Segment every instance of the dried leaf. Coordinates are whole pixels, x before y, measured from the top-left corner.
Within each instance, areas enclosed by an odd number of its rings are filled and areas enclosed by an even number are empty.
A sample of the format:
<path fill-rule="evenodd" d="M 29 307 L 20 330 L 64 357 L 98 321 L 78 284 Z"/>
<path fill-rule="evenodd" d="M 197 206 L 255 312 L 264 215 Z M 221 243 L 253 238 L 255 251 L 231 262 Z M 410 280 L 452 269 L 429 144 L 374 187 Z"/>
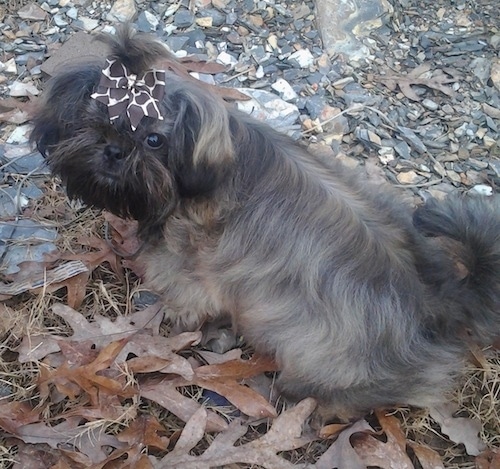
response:
<path fill-rule="evenodd" d="M 422 86 L 436 90 L 448 96 L 453 97 L 456 93 L 450 88 L 444 85 L 446 84 L 456 82 L 458 78 L 449 73 L 445 74 L 442 70 L 436 70 L 431 74 L 427 73 L 431 70 L 431 64 L 427 63 L 423 63 L 406 75 L 401 75 L 391 74 L 383 76 L 373 76 L 374 79 L 379 81 L 386 85 L 389 90 L 394 91 L 397 85 L 406 98 L 419 102 L 421 98 L 415 92 L 412 88 L 413 85 Z M 429 76 L 422 76 L 424 75 L 431 75 Z"/>
<path fill-rule="evenodd" d="M 226 431 L 219 434 L 205 452 L 199 455 L 192 455 L 187 452 L 195 446 L 202 437 L 207 420 L 207 414 L 205 409 L 201 409 L 194 414 L 192 418 L 187 424 L 176 446 L 172 452 L 166 455 L 156 467 L 174 469 L 206 469 L 240 463 L 257 465 L 267 469 L 292 469 L 297 467 L 277 453 L 298 448 L 309 443 L 315 438 L 311 435 L 303 435 L 302 430 L 305 421 L 317 405 L 313 399 L 306 399 L 294 407 L 282 413 L 273 423 L 270 430 L 260 438 L 245 444 L 234 445 L 246 432 L 248 427 L 244 425 L 238 420 L 234 420 Z"/>
<path fill-rule="evenodd" d="M 449 437 L 453 442 L 464 444 L 467 454 L 475 456 L 481 453 L 485 446 L 478 435 L 481 429 L 481 422 L 477 420 L 461 417 L 454 417 L 453 415 L 457 409 L 451 404 L 443 404 L 430 409 L 430 415 L 441 427 L 441 431 Z"/>
<path fill-rule="evenodd" d="M 269 417 L 276 417 L 276 410 L 265 398 L 250 388 L 238 383 L 238 380 L 252 377 L 266 371 L 275 371 L 277 367 L 274 361 L 267 357 L 254 355 L 250 360 L 234 360 L 216 365 L 208 365 L 200 367 L 195 370 L 195 375 L 193 383 L 222 395 L 235 406 L 247 415 L 258 418 Z"/>
<path fill-rule="evenodd" d="M 359 420 L 343 431 L 342 431 L 334 443 L 330 447 L 318 460 L 315 465 L 315 469 L 366 469 L 365 465 L 351 444 L 350 437 L 354 434 L 374 429 L 364 420 Z"/>
<path fill-rule="evenodd" d="M 38 444 L 43 443 L 47 444 L 55 449 L 75 447 L 86 457 L 90 464 L 85 467 L 87 467 L 105 460 L 107 456 L 107 451 L 106 447 L 121 448 L 125 445 L 115 437 L 107 434 L 102 431 L 102 427 L 93 425 L 81 425 L 81 418 L 77 417 L 71 417 L 54 426 L 50 426 L 45 423 L 36 423 L 30 424 L 20 427 L 15 436 L 19 438 L 26 443 Z"/>
<path fill-rule="evenodd" d="M 406 452 L 406 439 L 404 434 L 401 430 L 399 421 L 395 417 L 386 415 L 383 411 L 377 411 L 376 414 L 378 419 L 387 438 L 387 442 L 381 441 L 367 432 L 355 434 L 351 440 L 353 445 L 361 460 L 367 466 L 375 466 L 384 469 L 392 469 L 396 467 L 400 469 L 415 469 Z"/>
<path fill-rule="evenodd" d="M 193 379 L 194 373 L 192 366 L 187 360 L 176 353 L 181 350 L 188 348 L 200 342 L 200 332 L 186 332 L 173 337 L 153 336 L 145 334 L 135 334 L 130 340 L 124 348 L 117 359 L 117 361 L 125 361 L 131 352 L 137 357 L 127 360 L 127 366 L 129 370 L 135 373 L 143 373 L 156 371 L 164 373 L 171 373 L 181 376 L 187 380 Z"/>
<path fill-rule="evenodd" d="M 143 244 L 137 236 L 138 223 L 134 220 L 124 219 L 105 211 L 104 218 L 111 228 L 109 235 L 111 238 L 111 242 L 116 252 L 118 252 L 124 257 L 129 257 L 133 256 L 139 252 Z"/>
<path fill-rule="evenodd" d="M 445 469 L 442 460 L 440 456 L 437 452 L 430 448 L 413 442 L 408 440 L 408 443 L 411 447 L 417 457 L 422 469 Z"/>
<path fill-rule="evenodd" d="M 0 427 L 7 432 L 11 434 L 16 434 L 19 428 L 20 427 L 29 423 L 37 422 L 40 417 L 40 410 L 33 409 L 28 403 L 22 402 L 0 402 Z"/>
<path fill-rule="evenodd" d="M 143 445 L 155 448 L 162 451 L 166 450 L 169 444 L 169 439 L 165 435 L 165 429 L 155 417 L 151 415 L 141 415 L 130 424 L 131 425 L 117 435 L 117 439 L 130 445 Z"/>
<path fill-rule="evenodd" d="M 18 350 L 20 363 L 40 360 L 50 353 L 60 351 L 60 341 L 85 341 L 92 340 L 99 350 L 111 341 L 131 336 L 140 330 L 151 327 L 156 334 L 163 316 L 161 312 L 161 305 L 157 304 L 127 316 L 119 316 L 113 321 L 103 316 L 95 315 L 93 322 L 87 321 L 84 316 L 69 307 L 62 304 L 53 304 L 52 311 L 64 319 L 73 330 L 73 335 L 68 338 L 55 335 L 46 334 L 24 337 Z"/>
<path fill-rule="evenodd" d="M 166 379 L 160 380 L 149 380 L 141 382 L 139 388 L 140 396 L 153 401 L 165 408 L 185 422 L 191 418 L 202 405 L 194 400 L 182 395 L 177 389 L 175 380 Z M 206 426 L 207 432 L 219 432 L 227 428 L 227 423 L 223 418 L 214 413 L 209 411 Z"/>
<path fill-rule="evenodd" d="M 123 377 L 120 381 L 98 374 L 110 367 L 114 360 L 125 344 L 127 339 L 122 340 L 111 343 L 100 351 L 96 358 L 91 363 L 82 366 L 72 367 L 66 362 L 57 368 L 50 370 L 41 367 L 39 380 L 40 394 L 44 396 L 49 396 L 48 386 L 53 383 L 61 393 L 73 399 L 76 397 L 74 385 L 75 384 L 89 395 L 92 405 L 98 406 L 98 393 L 105 392 L 109 394 L 125 397 L 132 397 L 137 392 L 125 383 Z"/>
<path fill-rule="evenodd" d="M 487 450 L 476 457 L 476 469 L 496 469 L 500 468 L 500 449 L 490 449 L 492 450 Z"/>

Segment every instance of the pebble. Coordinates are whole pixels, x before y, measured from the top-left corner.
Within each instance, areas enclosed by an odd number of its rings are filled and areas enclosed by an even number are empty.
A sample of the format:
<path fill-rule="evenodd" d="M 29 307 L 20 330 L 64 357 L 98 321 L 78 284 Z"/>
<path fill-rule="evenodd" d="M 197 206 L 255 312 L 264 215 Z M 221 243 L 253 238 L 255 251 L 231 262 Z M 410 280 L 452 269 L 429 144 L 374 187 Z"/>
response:
<path fill-rule="evenodd" d="M 493 188 L 490 186 L 482 184 L 478 184 L 471 188 L 470 193 L 473 194 L 483 196 L 492 196 L 493 194 Z"/>
<path fill-rule="evenodd" d="M 17 81 L 9 85 L 9 95 L 13 97 L 26 97 L 32 95 L 38 95 L 40 92 L 36 86 L 31 83 L 25 83 Z"/>
<path fill-rule="evenodd" d="M 271 85 L 271 88 L 278 92 L 281 98 L 286 101 L 291 101 L 295 100 L 298 96 L 292 87 L 286 80 L 282 79 L 278 79 L 276 82 Z"/>
<path fill-rule="evenodd" d="M 288 59 L 290 61 L 295 61 L 300 68 L 307 68 L 313 65 L 314 61 L 314 57 L 311 52 L 307 49 L 301 49 L 290 55 Z"/>
<path fill-rule="evenodd" d="M 21 19 L 25 20 L 42 21 L 46 19 L 47 13 L 39 6 L 35 3 L 30 3 L 18 9 L 17 14 Z"/>
<path fill-rule="evenodd" d="M 159 21 L 157 17 L 148 11 L 144 11 L 140 13 L 137 19 L 137 25 L 138 29 L 142 32 L 147 32 L 156 31 L 159 25 Z"/>
<path fill-rule="evenodd" d="M 194 15 L 190 12 L 186 10 L 179 10 L 174 16 L 174 24 L 179 28 L 186 28 L 192 25 L 194 21 Z"/>
<path fill-rule="evenodd" d="M 492 61 L 490 76 L 494 86 L 499 90 L 500 90 L 500 59 L 496 57 L 496 59 Z"/>
<path fill-rule="evenodd" d="M 436 102 L 431 100 L 431 99 L 426 98 L 422 101 L 422 105 L 426 108 L 432 111 L 436 111 L 439 107 L 439 106 Z"/>
<path fill-rule="evenodd" d="M 415 171 L 411 170 L 409 171 L 404 171 L 397 174 L 396 178 L 400 184 L 406 184 L 413 185 L 418 183 L 424 180 L 424 178 L 423 177 L 418 175 Z"/>
<path fill-rule="evenodd" d="M 260 120 L 265 121 L 274 128 L 286 131 L 293 126 L 299 116 L 298 108 L 293 104 L 289 103 L 278 97 L 273 93 L 264 90 L 260 90 L 245 88 L 240 88 L 239 90 L 253 99 L 246 101 L 238 101 L 237 104 L 238 109 Z"/>
<path fill-rule="evenodd" d="M 116 0 L 106 17 L 107 20 L 113 22 L 128 22 L 133 20 L 137 13 L 136 5 L 134 0 Z"/>

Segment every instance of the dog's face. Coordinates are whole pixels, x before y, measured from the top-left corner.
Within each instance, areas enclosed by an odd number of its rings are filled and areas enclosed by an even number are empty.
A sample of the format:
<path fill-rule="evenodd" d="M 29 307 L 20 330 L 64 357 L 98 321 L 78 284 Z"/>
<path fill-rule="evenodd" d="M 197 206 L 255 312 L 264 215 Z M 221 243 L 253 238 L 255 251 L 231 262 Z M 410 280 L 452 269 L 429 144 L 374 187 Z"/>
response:
<path fill-rule="evenodd" d="M 146 238 L 159 236 L 167 218 L 182 199 L 211 196 L 231 164 L 233 157 L 233 150 L 229 131 L 227 111 L 222 101 L 206 92 L 202 88 L 184 82 L 174 74 L 167 72 L 163 96 L 158 104 L 161 119 L 144 115 L 134 131 L 125 111 L 111 121 L 108 106 L 91 97 L 100 84 L 103 66 L 92 64 L 56 76 L 46 92 L 44 101 L 35 118 L 32 139 L 45 156 L 53 173 L 60 176 L 70 197 L 80 199 L 88 205 L 105 209 L 119 216 L 136 219 L 139 223 L 139 233 Z"/>

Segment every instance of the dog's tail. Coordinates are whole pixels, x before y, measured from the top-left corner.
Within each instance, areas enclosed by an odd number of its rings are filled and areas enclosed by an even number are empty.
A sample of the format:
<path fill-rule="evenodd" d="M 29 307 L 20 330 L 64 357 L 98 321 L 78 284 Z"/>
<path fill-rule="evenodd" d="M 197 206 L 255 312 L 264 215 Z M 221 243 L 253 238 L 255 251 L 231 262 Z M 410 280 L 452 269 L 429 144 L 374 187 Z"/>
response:
<path fill-rule="evenodd" d="M 453 334 L 461 332 L 456 327 L 466 328 L 474 341 L 480 344 L 489 344 L 500 335 L 500 196 L 486 198 L 460 197 L 451 197 L 443 201 L 430 200 L 414 212 L 413 222 L 418 231 L 426 237 L 437 256 L 444 256 L 448 272 L 442 270 L 443 280 L 442 285 L 448 285 L 442 289 L 441 301 L 449 302 L 452 308 L 445 308 L 450 316 L 439 320 L 448 324 L 449 332 Z M 435 258 L 434 267 L 442 269 L 443 263 Z"/>

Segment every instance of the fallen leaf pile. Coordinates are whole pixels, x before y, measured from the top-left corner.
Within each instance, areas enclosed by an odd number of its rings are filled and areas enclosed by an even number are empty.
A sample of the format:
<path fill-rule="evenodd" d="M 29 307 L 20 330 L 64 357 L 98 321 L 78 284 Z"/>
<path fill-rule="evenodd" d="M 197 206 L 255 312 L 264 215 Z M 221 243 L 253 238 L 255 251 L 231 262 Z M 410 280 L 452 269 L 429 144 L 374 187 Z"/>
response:
<path fill-rule="evenodd" d="M 308 424 L 317 403 L 310 398 L 293 405 L 280 401 L 273 392 L 273 373 L 278 370 L 273 360 L 239 348 L 220 354 L 203 349 L 202 332 L 170 333 L 163 322 L 163 305 L 156 303 L 140 307 L 131 302 L 130 271 L 139 279 L 142 273 L 140 258 L 141 244 L 136 240 L 134 224 L 106 214 L 103 219 L 108 226 L 103 237 L 85 234 L 74 236 L 77 249 L 52 253 L 42 263 L 30 262 L 19 264 L 19 272 L 4 279 L 5 301 L 2 305 L 3 365 L 0 384 L 0 428 L 3 434 L 0 449 L 0 466 L 16 469 L 119 469 L 123 468 L 206 469 L 216 467 L 282 469 L 300 468 L 321 469 L 407 468 L 438 469 L 445 467 L 443 455 L 403 428 L 402 419 L 381 410 L 351 424 L 332 424 L 315 433 Z M 442 432 L 472 456 L 461 453 L 471 462 L 476 455 L 479 469 L 496 469 L 500 457 L 494 449 L 486 450 L 479 436 L 479 421 L 455 416 L 455 407 L 445 406 L 430 411 Z M 126 294 L 123 298 L 112 294 L 112 283 L 125 285 Z M 22 299 L 31 297 L 30 310 L 22 309 Z M 23 381 L 13 372 L 26 373 Z M 13 365 L 8 369 L 7 355 Z"/>

